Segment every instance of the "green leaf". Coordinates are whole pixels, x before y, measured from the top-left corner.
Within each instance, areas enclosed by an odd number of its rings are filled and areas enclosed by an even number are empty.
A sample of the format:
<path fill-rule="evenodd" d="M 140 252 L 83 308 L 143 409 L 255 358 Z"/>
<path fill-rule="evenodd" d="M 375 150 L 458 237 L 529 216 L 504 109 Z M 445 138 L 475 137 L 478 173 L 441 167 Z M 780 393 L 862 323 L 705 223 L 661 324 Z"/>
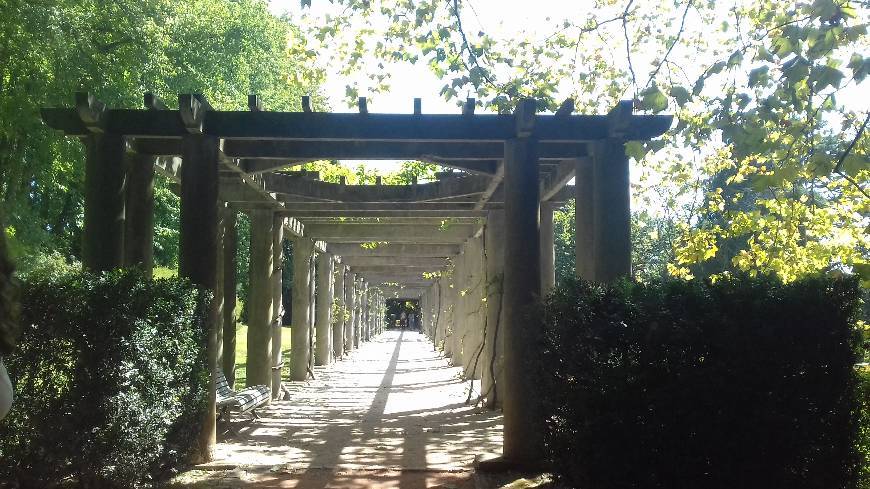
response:
<path fill-rule="evenodd" d="M 708 70 L 708 75 L 716 74 L 721 72 L 726 65 L 726 61 L 720 61 L 712 65 Z"/>
<path fill-rule="evenodd" d="M 656 86 L 652 86 L 640 93 L 641 98 L 642 96 L 642 104 L 645 109 L 655 112 L 659 112 L 667 108 L 668 104 L 668 100 L 664 93 Z"/>
<path fill-rule="evenodd" d="M 680 107 L 684 106 L 690 98 L 690 94 L 686 88 L 679 86 L 672 86 L 669 91 L 669 95 L 675 99 L 677 103 Z"/>
<path fill-rule="evenodd" d="M 870 158 L 852 153 L 847 156 L 843 161 L 842 170 L 848 175 L 854 177 L 860 172 L 866 170 L 870 170 Z"/>
<path fill-rule="evenodd" d="M 643 143 L 638 141 L 630 141 L 625 143 L 625 147 L 626 155 L 639 161 L 645 156 L 648 151 L 645 147 Z"/>
<path fill-rule="evenodd" d="M 768 79 L 769 66 L 761 66 L 750 71 L 749 76 L 749 86 L 754 87 L 765 83 Z"/>
<path fill-rule="evenodd" d="M 844 76 L 844 75 L 841 71 L 829 66 L 820 65 L 813 68 L 809 76 L 808 81 L 812 84 L 817 92 L 822 90 L 828 86 L 835 88 L 838 88 Z"/>

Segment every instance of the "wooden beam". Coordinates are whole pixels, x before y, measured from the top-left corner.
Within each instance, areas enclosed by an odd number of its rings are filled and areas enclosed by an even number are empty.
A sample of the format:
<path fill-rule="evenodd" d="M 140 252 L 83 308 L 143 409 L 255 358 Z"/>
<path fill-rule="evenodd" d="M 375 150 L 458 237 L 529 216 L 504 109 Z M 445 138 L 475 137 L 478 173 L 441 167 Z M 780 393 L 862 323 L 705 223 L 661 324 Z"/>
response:
<path fill-rule="evenodd" d="M 329 243 L 327 246 L 329 252 L 346 258 L 351 256 L 370 257 L 440 257 L 444 258 L 459 255 L 461 246 L 449 244 L 401 244 L 397 243 L 379 244 L 375 246 L 362 246 L 358 244 L 336 243 Z"/>
<path fill-rule="evenodd" d="M 498 166 L 495 174 L 490 181 L 485 191 L 481 195 L 475 206 L 475 210 L 482 210 L 490 200 L 495 192 L 501 184 L 504 178 L 504 165 L 502 160 Z"/>
<path fill-rule="evenodd" d="M 513 114 L 479 114 L 469 117 L 458 114 L 439 114 L 435 115 L 278 112 L 211 111 L 203 121 L 202 132 L 224 139 L 274 139 L 324 141 L 348 141 L 467 142 L 500 142 L 515 136 L 518 124 Z M 155 111 L 120 109 L 106 110 L 106 131 L 128 136 L 163 137 L 180 137 L 188 131 L 177 111 Z M 538 115 L 535 135 L 542 142 L 586 142 L 610 138 L 608 115 L 574 115 L 570 116 Z M 671 125 L 673 117 L 664 115 L 632 115 L 626 126 L 624 140 L 647 140 L 663 134 Z M 87 131 L 72 109 L 42 109 L 43 119 L 49 126 L 72 135 L 84 135 Z M 188 104 L 181 104 L 182 111 L 191 112 L 193 108 Z"/>
<path fill-rule="evenodd" d="M 422 202 L 475 195 L 484 191 L 489 183 L 488 177 L 465 176 L 461 178 L 454 178 L 426 184 L 393 186 L 363 185 L 343 185 L 319 181 L 307 180 L 275 174 L 265 174 L 264 179 L 268 191 L 316 200 L 339 202 L 377 203 L 388 202 L 406 203 L 411 202 Z"/>
<path fill-rule="evenodd" d="M 454 211 L 473 211 L 474 202 L 427 202 L 405 203 L 386 202 L 370 203 L 324 202 L 285 202 L 284 207 L 285 212 L 292 215 L 297 213 L 301 215 L 313 211 L 339 213 L 353 218 L 352 214 L 344 214 L 353 212 L 366 213 L 387 213 L 391 212 L 404 213 L 430 213 Z"/>
<path fill-rule="evenodd" d="M 367 99 L 366 97 L 359 97 L 358 102 L 358 108 L 360 115 L 364 115 L 368 114 Z"/>
<path fill-rule="evenodd" d="M 546 182 L 541 193 L 541 202 L 548 201 L 559 193 L 568 183 L 574 177 L 576 164 L 577 159 L 570 159 L 562 162 L 557 168 L 556 172 L 549 177 Z"/>
<path fill-rule="evenodd" d="M 464 104 L 463 103 L 462 114 L 465 116 L 470 116 L 474 115 L 475 108 L 476 102 L 474 98 L 467 98 Z"/>
<path fill-rule="evenodd" d="M 414 98 L 413 103 L 414 108 L 413 113 L 416 115 L 422 115 L 421 98 Z"/>
<path fill-rule="evenodd" d="M 486 217 L 486 211 L 458 210 L 404 210 L 400 209 L 366 211 L 350 209 L 340 210 L 318 210 L 296 209 L 297 204 L 287 203 L 282 211 L 304 221 L 331 219 L 381 219 L 386 221 L 396 219 L 465 219 Z"/>
<path fill-rule="evenodd" d="M 146 92 L 143 97 L 144 107 L 150 110 L 169 110 L 169 108 L 161 98 L 155 94 L 151 92 Z"/>
<path fill-rule="evenodd" d="M 84 92 L 77 92 L 75 95 L 75 100 L 78 117 L 90 133 L 101 133 L 105 132 L 106 118 L 107 107 L 92 94 Z"/>
<path fill-rule="evenodd" d="M 305 226 L 305 232 L 307 236 L 329 242 L 363 243 L 369 242 L 410 243 L 461 243 L 473 235 L 480 226 L 469 224 L 451 224 L 447 226 L 433 225 L 418 225 L 388 224 L 384 225 L 368 224 L 328 224 L 314 223 Z"/>
<path fill-rule="evenodd" d="M 309 113 L 313 112 L 311 104 L 311 100 L 310 96 L 306 95 L 301 97 L 301 102 L 302 108 L 304 113 Z"/>
<path fill-rule="evenodd" d="M 248 95 L 248 107 L 250 111 L 257 112 L 262 111 L 262 101 L 259 95 L 253 94 Z"/>
<path fill-rule="evenodd" d="M 345 264 L 352 267 L 373 266 L 417 267 L 440 268 L 449 264 L 445 258 L 441 257 L 398 256 L 349 256 L 342 259 Z"/>

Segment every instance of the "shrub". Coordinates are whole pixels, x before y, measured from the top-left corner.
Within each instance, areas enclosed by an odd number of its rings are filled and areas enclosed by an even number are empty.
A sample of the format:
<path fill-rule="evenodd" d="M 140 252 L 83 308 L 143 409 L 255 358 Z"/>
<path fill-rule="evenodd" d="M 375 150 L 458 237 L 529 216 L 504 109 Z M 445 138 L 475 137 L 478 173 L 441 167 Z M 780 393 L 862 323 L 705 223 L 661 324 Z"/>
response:
<path fill-rule="evenodd" d="M 568 484 L 586 489 L 657 488 L 811 488 L 826 489 L 854 487 L 858 471 L 856 375 L 853 367 L 858 338 L 854 326 L 859 294 L 855 280 L 817 277 L 786 285 L 767 278 L 753 279 L 742 277 L 712 283 L 673 281 L 644 284 L 625 282 L 608 288 L 570 280 L 552 293 L 546 304 L 542 370 L 549 456 L 558 476 Z"/>
<path fill-rule="evenodd" d="M 6 359 L 17 397 L 10 416 L 0 424 L 0 479 L 21 487 L 44 487 L 70 478 L 83 486 L 134 487 L 150 484 L 187 456 L 196 439 L 206 401 L 208 374 L 204 345 L 203 320 L 208 298 L 185 281 L 176 279 L 147 280 L 140 271 L 117 271 L 100 276 L 71 271 L 56 275 L 32 274 L 22 285 L 22 317 L 23 333 L 16 351 Z"/>

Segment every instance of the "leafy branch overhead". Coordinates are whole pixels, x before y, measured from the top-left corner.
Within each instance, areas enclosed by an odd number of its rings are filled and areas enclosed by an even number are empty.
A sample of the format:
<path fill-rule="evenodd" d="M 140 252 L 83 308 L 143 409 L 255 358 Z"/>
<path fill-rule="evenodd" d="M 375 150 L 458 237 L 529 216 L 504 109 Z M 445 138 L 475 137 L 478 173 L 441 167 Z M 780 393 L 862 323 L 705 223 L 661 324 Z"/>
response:
<path fill-rule="evenodd" d="M 870 163 L 865 125 L 868 115 L 864 83 L 869 71 L 866 4 L 842 0 L 770 2 L 738 2 L 601 0 L 565 8 L 564 18 L 550 17 L 546 28 L 516 36 L 489 29 L 498 13 L 476 10 L 472 1 L 334 0 L 334 14 L 308 22 L 312 41 L 340 48 L 326 51 L 345 73 L 370 74 L 367 87 L 353 86 L 348 92 L 355 96 L 363 89 L 373 93 L 389 89 L 388 67 L 409 63 L 424 64 L 444 83 L 440 95 L 459 104 L 469 95 L 490 112 L 510 113 L 519 97 L 535 97 L 551 112 L 566 98 L 573 98 L 577 112 L 606 112 L 619 100 L 631 97 L 638 112 L 675 112 L 678 122 L 663 140 L 629 144 L 627 150 L 640 164 L 641 181 L 635 189 L 636 203 L 679 224 L 671 273 L 682 276 L 733 270 L 774 271 L 787 280 L 820 268 L 863 269 L 868 262 L 868 182 Z"/>

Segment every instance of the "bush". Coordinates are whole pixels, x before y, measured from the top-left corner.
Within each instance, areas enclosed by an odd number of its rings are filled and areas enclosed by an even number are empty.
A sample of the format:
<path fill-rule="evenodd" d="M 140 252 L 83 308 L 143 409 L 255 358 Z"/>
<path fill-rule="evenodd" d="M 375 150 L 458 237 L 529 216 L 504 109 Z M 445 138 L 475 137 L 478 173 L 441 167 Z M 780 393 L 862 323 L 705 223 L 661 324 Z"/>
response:
<path fill-rule="evenodd" d="M 553 292 L 546 303 L 542 393 L 547 415 L 547 440 L 550 459 L 560 479 L 583 489 L 660 488 L 810 488 L 827 489 L 855 487 L 859 463 L 856 447 L 858 409 L 855 370 L 857 336 L 854 326 L 859 294 L 856 280 L 813 278 L 786 285 L 767 278 L 753 279 L 742 277 L 710 283 L 673 281 L 648 284 L 625 282 L 608 288 L 571 280 Z"/>
<path fill-rule="evenodd" d="M 22 317 L 23 333 L 16 351 L 6 359 L 17 397 L 10 416 L 0 424 L 0 479 L 15 487 L 47 487 L 64 480 L 73 480 L 85 487 L 134 487 L 151 484 L 186 457 L 195 443 L 206 403 L 208 375 L 203 325 L 208 299 L 186 281 L 175 279 L 149 280 L 139 271 L 120 271 L 98 276 L 70 270 L 56 275 L 36 273 L 27 277 L 22 286 Z"/>

